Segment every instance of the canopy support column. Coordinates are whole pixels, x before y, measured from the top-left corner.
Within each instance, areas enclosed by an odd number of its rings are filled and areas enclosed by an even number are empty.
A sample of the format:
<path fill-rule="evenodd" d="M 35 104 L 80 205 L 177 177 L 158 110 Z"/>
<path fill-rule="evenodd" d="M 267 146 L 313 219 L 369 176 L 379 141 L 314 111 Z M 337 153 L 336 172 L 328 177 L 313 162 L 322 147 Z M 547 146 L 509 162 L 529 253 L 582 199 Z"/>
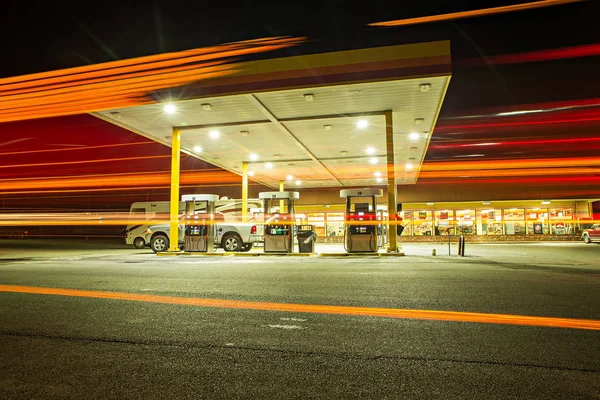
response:
<path fill-rule="evenodd" d="M 387 183 L 388 199 L 387 203 L 388 215 L 388 227 L 387 231 L 388 247 L 389 252 L 398 252 L 397 237 L 397 224 L 398 222 L 396 217 L 397 191 L 395 172 L 394 141 L 393 132 L 393 118 L 391 109 L 384 112 L 385 117 L 386 131 L 386 152 L 387 156 L 386 161 L 387 169 Z"/>
<path fill-rule="evenodd" d="M 180 147 L 181 143 L 180 130 L 176 128 L 173 128 L 172 133 L 172 144 L 171 167 L 170 205 L 170 242 L 168 252 L 176 252 L 180 251 L 179 246 L 179 201 L 180 171 Z"/>
<path fill-rule="evenodd" d="M 247 222 L 248 220 L 248 162 L 242 162 L 242 222 Z"/>
<path fill-rule="evenodd" d="M 284 214 L 285 202 L 283 199 L 279 201 L 279 212 Z M 279 190 L 280 192 L 284 192 L 285 190 L 284 185 L 284 181 L 282 180 L 280 180 L 279 186 Z"/>

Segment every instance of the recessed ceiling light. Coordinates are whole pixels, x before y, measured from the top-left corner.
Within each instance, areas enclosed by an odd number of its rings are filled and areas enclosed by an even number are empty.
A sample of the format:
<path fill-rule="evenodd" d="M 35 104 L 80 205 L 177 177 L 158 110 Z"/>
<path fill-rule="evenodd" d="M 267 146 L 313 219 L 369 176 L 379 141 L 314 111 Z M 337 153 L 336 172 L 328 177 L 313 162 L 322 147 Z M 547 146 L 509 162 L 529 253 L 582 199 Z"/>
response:
<path fill-rule="evenodd" d="M 551 203 L 551 201 L 542 201 L 541 203 L 544 205 L 552 204 Z"/>
<path fill-rule="evenodd" d="M 376 181 L 379 183 L 383 182 L 383 178 L 379 177 L 375 179 L 377 180 Z"/>
<path fill-rule="evenodd" d="M 412 152 L 416 152 L 418 149 L 418 147 L 411 147 L 410 150 Z"/>
<path fill-rule="evenodd" d="M 406 163 L 405 166 L 406 170 L 412 170 L 413 168 L 413 164 L 411 163 Z"/>
<path fill-rule="evenodd" d="M 375 154 L 376 150 L 374 147 L 369 147 L 366 149 L 366 153 L 370 155 L 371 155 Z"/>
<path fill-rule="evenodd" d="M 302 184 L 302 181 L 298 180 L 296 180 L 295 183 L 298 187 L 299 186 Z"/>
<path fill-rule="evenodd" d="M 202 151 L 202 147 L 200 146 L 195 146 L 193 149 L 194 152 L 197 153 L 201 153 Z"/>
<path fill-rule="evenodd" d="M 362 90 L 358 89 L 354 89 L 356 90 L 349 90 L 348 93 L 353 94 L 361 94 L 362 92 Z"/>
<path fill-rule="evenodd" d="M 356 122 L 356 127 L 360 129 L 363 129 L 367 127 L 368 125 L 368 121 L 366 120 L 362 119 Z"/>
<path fill-rule="evenodd" d="M 243 131 L 240 131 L 240 134 L 243 136 L 247 136 L 249 135 L 249 131 L 245 130 L 241 130 Z"/>
<path fill-rule="evenodd" d="M 414 121 L 414 123 L 418 125 L 423 123 L 424 121 L 424 119 L 422 118 L 416 118 Z"/>
<path fill-rule="evenodd" d="M 420 136 L 419 133 L 415 132 L 411 132 L 409 135 L 410 140 L 416 141 L 417 140 L 418 140 Z"/>
<path fill-rule="evenodd" d="M 218 130 L 214 129 L 209 132 L 209 136 L 214 139 L 219 138 L 220 136 L 220 132 Z"/>
<path fill-rule="evenodd" d="M 378 171 L 374 173 L 374 176 L 377 177 L 381 177 L 382 174 L 380 174 L 382 173 Z"/>
<path fill-rule="evenodd" d="M 253 171 L 249 171 L 248 174 L 250 176 L 254 176 L 255 174 L 255 172 Z"/>
<path fill-rule="evenodd" d="M 374 157 L 373 157 L 369 159 L 369 163 L 374 165 L 378 163 L 378 159 Z"/>
<path fill-rule="evenodd" d="M 429 202 L 425 203 L 429 206 L 431 206 L 435 204 L 432 202 Z"/>
<path fill-rule="evenodd" d="M 485 205 L 489 205 L 492 204 L 488 201 L 485 201 L 481 204 Z"/>
<path fill-rule="evenodd" d="M 329 131 L 332 129 L 332 125 L 326 124 L 328 125 L 325 125 L 323 126 L 324 130 Z"/>
<path fill-rule="evenodd" d="M 413 157 L 411 157 L 410 159 L 409 157 L 409 162 L 413 162 L 417 160 Z"/>
<path fill-rule="evenodd" d="M 314 100 L 315 99 L 315 95 L 311 93 L 308 93 L 303 95 L 305 100 L 308 102 L 310 102 Z"/>
<path fill-rule="evenodd" d="M 265 164 L 265 168 L 270 169 L 274 168 L 273 167 L 273 164 L 269 162 Z"/>
<path fill-rule="evenodd" d="M 254 161 L 258 160 L 258 155 L 254 153 L 253 153 L 249 155 L 249 159 L 252 161 Z"/>
<path fill-rule="evenodd" d="M 291 181 L 294 179 L 292 175 L 287 175 L 286 180 Z"/>
<path fill-rule="evenodd" d="M 163 108 L 164 112 L 168 114 L 174 114 L 176 111 L 177 110 L 175 105 L 171 104 L 166 104 Z"/>
<path fill-rule="evenodd" d="M 429 83 L 424 83 L 419 85 L 419 88 L 421 92 L 428 92 L 431 88 L 431 84 Z"/>
<path fill-rule="evenodd" d="M 213 107 L 212 104 L 208 103 L 203 103 L 202 105 L 201 103 L 201 108 L 206 111 L 208 111 L 212 110 Z"/>

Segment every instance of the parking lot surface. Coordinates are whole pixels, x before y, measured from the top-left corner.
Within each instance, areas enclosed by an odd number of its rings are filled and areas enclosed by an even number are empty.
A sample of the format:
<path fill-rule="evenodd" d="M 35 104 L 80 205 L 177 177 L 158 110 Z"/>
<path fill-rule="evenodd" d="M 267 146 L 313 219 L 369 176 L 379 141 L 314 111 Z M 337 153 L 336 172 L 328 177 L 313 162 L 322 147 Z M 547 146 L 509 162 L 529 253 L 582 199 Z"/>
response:
<path fill-rule="evenodd" d="M 0 242 L 0 398 L 391 398 L 600 398 L 600 330 L 526 325 L 513 316 L 589 321 L 592 327 L 600 320 L 600 246 L 578 243 L 468 244 L 465 257 L 456 257 L 456 248 L 435 244 L 403 244 L 404 257 L 187 257 L 158 257 L 149 250 L 137 250 L 106 242 L 45 241 L 24 243 Z M 509 315 L 515 322 L 503 323 L 480 320 L 472 314 Z M 457 318 L 445 320 L 424 318 L 435 312 L 453 312 Z M 409 310 L 415 317 L 382 315 L 390 310 Z M 321 245 L 316 251 L 337 252 L 339 245 Z"/>

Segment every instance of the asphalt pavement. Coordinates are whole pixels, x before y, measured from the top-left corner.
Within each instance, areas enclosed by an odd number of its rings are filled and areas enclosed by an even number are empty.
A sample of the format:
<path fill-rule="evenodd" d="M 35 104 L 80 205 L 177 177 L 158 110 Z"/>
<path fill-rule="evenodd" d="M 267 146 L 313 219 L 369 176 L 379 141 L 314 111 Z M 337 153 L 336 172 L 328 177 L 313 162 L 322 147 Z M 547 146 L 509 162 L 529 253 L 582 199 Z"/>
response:
<path fill-rule="evenodd" d="M 600 331 L 523 325 L 379 317 L 375 314 L 357 315 L 263 310 L 100 298 L 28 293 L 16 290 L 0 292 L 0 399 L 128 399 L 207 398 L 448 399 L 600 399 Z M 0 286 L 75 289 L 180 299 L 216 299 L 252 304 L 256 302 L 419 310 L 431 310 L 600 320 L 600 246 L 580 243 L 474 244 L 467 248 L 467 257 L 448 256 L 440 244 L 404 244 L 405 257 L 362 257 L 340 258 L 263 256 L 259 257 L 157 257 L 148 250 L 135 250 L 100 244 L 84 247 L 71 243 L 7 245 L 0 251 Z"/>

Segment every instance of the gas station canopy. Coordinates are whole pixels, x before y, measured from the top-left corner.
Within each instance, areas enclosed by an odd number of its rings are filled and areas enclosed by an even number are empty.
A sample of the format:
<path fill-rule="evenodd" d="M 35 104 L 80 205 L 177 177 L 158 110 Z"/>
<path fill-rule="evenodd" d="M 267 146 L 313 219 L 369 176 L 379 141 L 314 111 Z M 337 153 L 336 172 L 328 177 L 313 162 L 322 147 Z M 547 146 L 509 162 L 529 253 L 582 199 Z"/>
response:
<path fill-rule="evenodd" d="M 247 162 L 250 179 L 276 189 L 281 181 L 289 180 L 292 186 L 311 187 L 344 187 L 386 185 L 387 169 L 386 111 L 393 125 L 393 157 L 397 184 L 411 184 L 415 183 L 450 80 L 450 42 L 427 43 L 358 50 L 248 62 L 236 65 L 237 73 L 230 76 L 208 80 L 180 89 L 176 99 L 172 93 L 160 93 L 165 102 L 148 105 L 98 112 L 96 116 L 170 147 L 173 128 L 181 131 L 181 150 L 226 170 L 240 174 L 243 162 Z M 170 113 L 164 112 L 167 100 L 176 107 Z"/>

